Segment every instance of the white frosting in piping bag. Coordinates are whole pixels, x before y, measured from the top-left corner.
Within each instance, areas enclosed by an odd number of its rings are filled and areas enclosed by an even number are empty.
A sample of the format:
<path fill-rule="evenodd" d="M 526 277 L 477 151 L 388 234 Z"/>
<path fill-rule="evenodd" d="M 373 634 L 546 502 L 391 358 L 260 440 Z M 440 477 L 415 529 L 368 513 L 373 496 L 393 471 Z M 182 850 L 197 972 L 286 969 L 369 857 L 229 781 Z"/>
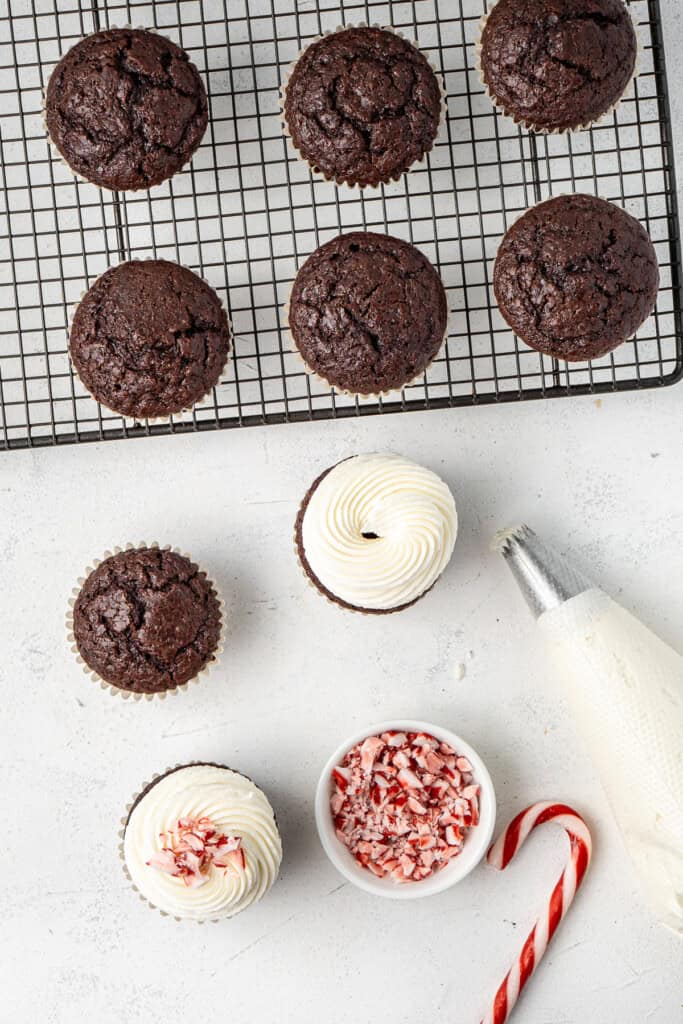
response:
<path fill-rule="evenodd" d="M 454 499 L 447 485 L 434 473 L 400 456 L 392 454 L 366 454 L 352 457 L 332 468 L 317 486 L 311 497 L 303 518 L 302 535 L 304 554 L 315 576 L 336 597 L 355 607 L 372 610 L 389 610 L 414 601 L 432 586 L 450 561 L 457 533 L 457 515 Z"/>
<path fill-rule="evenodd" d="M 538 621 L 560 668 L 563 688 L 602 780 L 629 851 L 649 899 L 660 921 L 683 938 L 683 659 L 636 618 L 598 589 L 591 588 L 543 614 Z"/>
<path fill-rule="evenodd" d="M 173 916 L 201 920 L 231 917 L 262 897 L 276 880 L 282 856 L 282 847 L 272 808 L 262 791 L 247 778 L 229 769 L 206 765 L 193 765 L 171 772 L 158 781 L 141 799 L 130 815 L 124 835 L 124 858 L 134 885 L 147 900 L 159 909 Z M 219 832 L 241 837 L 245 860 L 244 870 L 226 872 L 211 865 L 207 882 L 196 888 L 186 886 L 183 879 L 160 871 L 146 864 L 150 856 L 164 847 L 163 834 L 173 830 L 180 818 L 198 819 L 207 816 Z"/>

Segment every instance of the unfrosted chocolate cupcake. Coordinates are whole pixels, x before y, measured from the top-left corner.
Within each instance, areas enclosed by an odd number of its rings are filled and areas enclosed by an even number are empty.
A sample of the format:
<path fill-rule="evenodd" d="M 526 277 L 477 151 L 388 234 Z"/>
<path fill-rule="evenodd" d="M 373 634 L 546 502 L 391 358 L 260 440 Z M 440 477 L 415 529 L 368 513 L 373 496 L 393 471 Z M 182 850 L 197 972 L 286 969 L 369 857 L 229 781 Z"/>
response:
<path fill-rule="evenodd" d="M 347 28 L 327 35 L 313 42 L 296 61 L 285 88 L 284 115 L 286 129 L 300 155 L 315 171 L 340 184 L 374 186 L 398 178 L 431 149 L 438 132 L 443 106 L 439 82 L 428 61 L 416 47 L 393 32 L 374 27 Z"/>
<path fill-rule="evenodd" d="M 447 328 L 447 301 L 441 279 L 425 255 L 409 243 L 389 236 L 362 232 L 339 235 L 316 250 L 297 273 L 290 298 L 289 325 L 295 346 L 308 368 L 328 384 L 346 392 L 363 395 L 374 395 L 399 390 L 424 372 L 441 347 Z"/>
<path fill-rule="evenodd" d="M 50 138 L 70 169 L 96 185 L 113 190 L 145 190 L 173 176 L 189 161 L 202 140 L 208 122 L 208 104 L 205 88 L 197 70 L 181 48 L 154 32 L 134 29 L 112 29 L 93 34 L 80 41 L 62 58 L 50 77 L 46 93 L 45 118 Z"/>
<path fill-rule="evenodd" d="M 180 687 L 193 679 L 216 658 L 221 638 L 221 606 L 213 585 L 199 568 L 185 556 L 167 549 L 140 547 L 121 551 L 104 559 L 87 577 L 75 599 L 72 616 L 73 639 L 78 653 L 87 667 L 109 686 L 136 694 L 157 694 Z"/>
<path fill-rule="evenodd" d="M 498 0 L 489 13 L 480 39 L 480 70 L 490 96 L 505 113 L 529 128 L 548 131 L 561 131 L 590 125 L 617 104 L 634 74 L 637 54 L 637 40 L 632 20 L 622 0 Z"/>
<path fill-rule="evenodd" d="M 217 385 L 230 351 L 230 332 L 227 314 L 214 290 L 194 273 L 177 264 L 161 260 L 125 262 L 109 270 L 94 283 L 76 309 L 70 333 L 70 354 L 81 381 L 94 398 L 113 411 L 132 418 L 164 417 L 191 407 Z"/>
<path fill-rule="evenodd" d="M 658 265 L 655 250 L 643 225 L 618 206 L 587 194 L 555 197 L 529 210 L 509 229 L 500 246 L 494 267 L 493 282 L 495 295 L 503 317 L 519 337 L 531 347 L 553 357 L 569 361 L 585 361 L 605 355 L 632 336 L 654 309 L 659 285 Z"/>

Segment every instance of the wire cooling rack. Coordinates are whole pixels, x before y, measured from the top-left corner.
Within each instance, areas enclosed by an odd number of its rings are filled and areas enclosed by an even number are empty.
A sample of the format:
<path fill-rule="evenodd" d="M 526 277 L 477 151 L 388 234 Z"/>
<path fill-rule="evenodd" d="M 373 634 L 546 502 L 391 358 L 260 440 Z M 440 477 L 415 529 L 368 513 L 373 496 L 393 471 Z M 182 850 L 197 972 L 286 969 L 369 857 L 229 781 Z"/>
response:
<path fill-rule="evenodd" d="M 476 75 L 474 45 L 486 0 L 416 0 L 393 3 L 349 0 L 157 0 L 153 3 L 86 0 L 2 0 L 0 7 L 0 103 L 3 187 L 0 214 L 0 447 L 8 449 L 175 432 L 636 389 L 671 384 L 683 375 L 679 235 L 669 109 L 658 0 L 631 0 L 642 46 L 640 72 L 634 91 L 605 123 L 573 136 L 534 136 L 495 115 Z M 497 311 L 491 288 L 492 265 L 501 236 L 520 211 L 550 195 L 577 190 L 619 202 L 646 225 L 659 255 L 662 283 L 657 310 L 633 341 L 593 364 L 560 365 L 517 342 Z M 147 193 L 113 195 L 76 180 L 50 150 L 41 121 L 41 93 L 58 58 L 83 35 L 101 28 L 126 24 L 155 27 L 183 45 L 202 72 L 210 94 L 211 124 L 189 170 Z M 315 247 L 341 231 L 360 228 L 386 231 L 416 243 L 438 267 L 450 296 L 451 322 L 448 343 L 422 383 L 406 388 L 398 401 L 363 401 L 335 394 L 308 377 L 290 349 L 283 309 L 296 270 Z M 278 113 L 278 88 L 287 68 L 304 44 L 327 29 L 364 22 L 391 25 L 418 42 L 444 77 L 448 95 L 447 126 L 426 163 L 399 182 L 365 194 L 317 181 L 284 143 Z M 127 258 L 175 259 L 204 275 L 227 303 L 235 333 L 234 356 L 209 401 L 167 424 L 134 423 L 99 407 L 72 374 L 66 341 L 70 311 L 84 290 L 109 266 Z"/>

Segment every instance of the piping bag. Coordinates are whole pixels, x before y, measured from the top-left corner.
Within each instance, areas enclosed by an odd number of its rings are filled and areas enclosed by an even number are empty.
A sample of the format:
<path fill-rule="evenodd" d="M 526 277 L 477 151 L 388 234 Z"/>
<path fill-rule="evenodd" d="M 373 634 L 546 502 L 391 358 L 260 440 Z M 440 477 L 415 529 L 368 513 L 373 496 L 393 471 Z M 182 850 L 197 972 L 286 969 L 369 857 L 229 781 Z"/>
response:
<path fill-rule="evenodd" d="M 543 542 L 525 525 L 498 533 L 493 546 L 502 553 L 535 618 L 548 647 L 579 730 L 599 774 L 645 894 L 659 922 L 683 938 L 683 658 Z"/>

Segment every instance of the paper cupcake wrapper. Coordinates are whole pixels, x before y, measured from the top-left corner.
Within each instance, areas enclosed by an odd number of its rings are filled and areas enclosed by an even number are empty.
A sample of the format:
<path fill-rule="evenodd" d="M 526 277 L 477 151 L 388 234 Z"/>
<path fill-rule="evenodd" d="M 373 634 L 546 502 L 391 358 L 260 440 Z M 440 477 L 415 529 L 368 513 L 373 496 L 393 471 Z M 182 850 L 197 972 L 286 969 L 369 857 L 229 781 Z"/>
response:
<path fill-rule="evenodd" d="M 88 293 L 107 272 L 113 268 L 109 267 L 95 279 L 88 289 L 81 292 L 79 299 L 72 307 L 69 315 L 68 336 L 68 347 L 70 363 L 74 374 L 83 388 L 98 405 L 132 424 L 145 422 L 150 425 L 181 422 L 189 417 L 195 409 L 205 406 L 209 403 L 214 388 L 218 387 L 231 359 L 234 348 L 234 338 L 232 322 L 225 304 L 211 284 L 201 275 L 191 268 L 183 264 L 175 264 L 187 270 L 206 284 L 216 296 L 226 316 L 229 336 L 229 347 L 217 381 L 195 403 L 171 414 L 136 418 L 115 409 L 95 397 L 83 381 L 71 357 L 70 339 L 73 322 L 78 307 Z M 114 266 L 120 266 L 124 263 L 133 263 L 154 262 L 153 258 L 148 259 L 135 259 L 122 261 Z"/>
<path fill-rule="evenodd" d="M 201 678 L 217 666 L 224 651 L 225 635 L 225 604 L 212 578 L 195 561 L 190 555 L 168 545 L 161 546 L 158 542 L 147 543 L 142 541 L 136 544 L 129 542 L 122 547 L 117 546 L 112 550 L 105 551 L 102 558 L 96 559 L 84 571 L 83 576 L 79 577 L 68 602 L 68 609 L 65 617 L 67 640 L 77 662 L 87 676 L 105 690 L 126 700 L 131 699 L 136 702 L 143 699 L 150 701 L 154 699 L 163 700 L 170 694 L 175 695 L 188 689 L 191 684 L 200 682 Z M 105 680 L 93 669 L 87 663 L 80 653 L 75 639 L 73 610 L 77 599 L 87 579 L 103 561 L 124 551 L 143 549 L 144 548 L 171 551 L 190 560 L 211 585 L 211 590 L 219 604 L 220 630 L 218 643 L 210 661 L 193 677 L 186 682 L 162 691 L 150 693 L 127 690 Z"/>
<path fill-rule="evenodd" d="M 48 77 L 48 84 L 41 89 L 41 119 L 51 150 L 59 162 L 68 169 L 77 181 L 90 185 L 99 190 L 113 195 L 120 194 L 121 190 L 112 189 L 107 186 L 97 184 L 76 171 L 68 162 L 51 136 L 47 124 L 46 111 L 47 89 L 50 81 Z M 104 29 L 100 29 L 94 32 L 88 33 L 81 37 L 74 46 L 83 40 L 106 31 L 120 30 L 142 31 L 149 32 L 157 35 L 183 50 L 181 45 L 153 27 L 147 26 L 134 26 L 127 23 L 121 26 L 111 25 Z M 160 185 L 188 169 L 203 139 L 203 137 L 189 158 L 174 174 L 158 183 Z M 154 185 L 146 188 L 124 190 L 123 194 L 132 193 L 147 192 L 158 185 Z M 50 75 L 50 79 L 57 65 L 69 50 L 61 54 Z M 191 61 L 199 76 L 202 77 L 196 65 Z M 207 130 L 209 125 L 207 121 Z"/>
<path fill-rule="evenodd" d="M 547 197 L 517 213 L 512 217 L 498 246 L 491 273 L 491 288 L 495 271 L 495 267 L 502 242 L 511 228 L 529 212 L 544 203 L 554 199 L 579 195 L 591 195 L 591 193 L 565 192 L 560 192 Z M 579 365 L 593 362 L 593 360 L 580 360 L 574 361 L 551 355 L 532 346 L 521 337 L 509 323 L 496 303 L 503 319 L 508 328 L 531 352 L 535 352 L 540 358 L 550 359 L 562 366 L 567 365 Z M 622 203 L 607 199 L 599 195 L 595 197 L 615 206 L 627 213 Z M 598 358 L 605 358 L 618 349 L 627 342 L 622 342 L 613 349 Z M 656 303 L 649 315 L 650 317 L 656 308 Z"/>
<path fill-rule="evenodd" d="M 478 40 L 475 45 L 476 57 L 475 69 L 489 99 L 494 107 L 502 116 L 511 121 L 517 126 L 537 134 L 554 135 L 578 133 L 602 122 L 616 112 L 621 103 L 629 94 L 639 73 L 642 51 L 642 44 L 637 25 L 630 9 L 624 5 L 633 25 L 637 46 L 633 72 L 625 86 L 619 99 L 600 115 L 591 121 L 563 128 L 551 128 L 530 122 L 507 110 L 499 100 L 492 94 L 486 81 L 481 63 L 482 41 L 482 35 L 490 14 L 497 4 L 499 0 L 489 0 L 489 8 L 480 20 Z"/>
<path fill-rule="evenodd" d="M 312 176 L 318 180 L 330 182 L 353 189 L 358 188 L 360 192 L 366 189 L 375 190 L 382 186 L 398 180 L 411 171 L 426 164 L 428 155 L 444 131 L 447 111 L 447 97 L 442 75 L 428 58 L 417 42 L 411 39 L 391 26 L 385 26 L 374 23 L 361 22 L 356 24 L 341 25 L 316 36 L 303 47 L 291 63 L 279 91 L 280 120 L 287 143 L 292 152 L 309 167 Z M 285 103 L 287 88 L 295 66 L 308 48 L 324 38 L 352 28 L 369 28 L 376 28 L 390 32 L 407 42 L 422 54 L 434 74 L 438 84 L 441 96 L 441 108 L 438 126 L 433 142 L 421 157 L 413 162 L 406 170 L 393 175 L 385 181 L 381 181 L 376 185 L 371 184 L 365 185 L 344 180 L 340 182 L 334 177 L 326 174 L 309 162 L 296 146 L 290 133 L 285 114 Z"/>
<path fill-rule="evenodd" d="M 121 827 L 118 833 L 118 851 L 124 875 L 130 886 L 141 901 L 152 910 L 157 912 L 163 917 L 170 918 L 178 922 L 186 922 L 192 924 L 217 924 L 230 917 L 198 919 L 192 918 L 184 918 L 172 915 L 157 906 L 145 897 L 135 885 L 128 870 L 125 858 L 124 843 L 125 832 L 132 810 L 143 795 L 152 785 L 172 772 L 189 767 L 215 764 L 214 762 L 194 761 L 183 763 L 168 767 L 162 772 L 154 774 L 149 782 L 144 783 L 132 797 L 126 807 L 124 816 L 120 820 Z M 250 777 L 226 765 L 215 765 L 237 773 L 257 786 Z M 273 815 L 276 827 L 279 831 L 277 819 L 273 810 Z"/>
<path fill-rule="evenodd" d="M 396 397 L 402 394 L 404 389 L 423 382 L 429 369 L 441 354 L 449 338 L 451 326 L 453 322 L 453 315 L 448 305 L 445 331 L 441 342 L 426 366 L 414 377 L 403 384 L 399 387 L 385 391 L 365 393 L 344 389 L 328 380 L 309 366 L 298 348 L 290 323 L 289 317 L 291 304 L 291 295 L 296 277 L 290 287 L 288 299 L 284 306 L 286 326 L 290 341 L 290 350 L 308 376 L 338 394 L 363 400 L 377 400 Z"/>

